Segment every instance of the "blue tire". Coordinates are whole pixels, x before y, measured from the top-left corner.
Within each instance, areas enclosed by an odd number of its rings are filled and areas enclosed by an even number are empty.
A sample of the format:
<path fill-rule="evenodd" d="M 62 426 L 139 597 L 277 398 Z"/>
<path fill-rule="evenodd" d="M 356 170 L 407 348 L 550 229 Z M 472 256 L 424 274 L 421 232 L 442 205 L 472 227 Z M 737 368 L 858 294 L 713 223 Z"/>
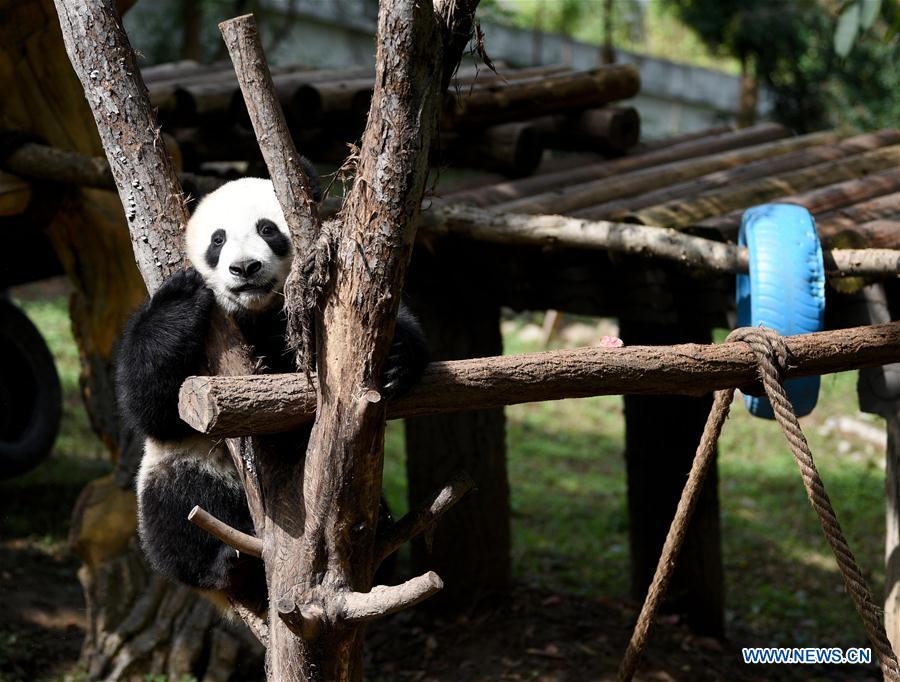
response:
<path fill-rule="evenodd" d="M 738 244 L 749 248 L 749 275 L 737 275 L 737 292 L 738 326 L 767 326 L 786 336 L 820 331 L 824 328 L 825 280 L 822 252 L 814 221 L 808 210 L 800 206 L 784 204 L 765 204 L 748 209 L 743 215 Z M 821 379 L 817 376 L 792 379 L 785 382 L 785 388 L 798 416 L 809 414 L 816 405 Z M 766 397 L 744 396 L 745 407 L 755 416 L 774 419 L 772 408 Z"/>

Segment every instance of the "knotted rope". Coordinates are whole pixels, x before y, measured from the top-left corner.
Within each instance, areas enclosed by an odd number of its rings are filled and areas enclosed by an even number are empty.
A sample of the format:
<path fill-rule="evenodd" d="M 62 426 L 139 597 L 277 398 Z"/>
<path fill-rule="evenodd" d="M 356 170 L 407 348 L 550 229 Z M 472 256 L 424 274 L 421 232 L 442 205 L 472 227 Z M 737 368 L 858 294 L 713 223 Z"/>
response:
<path fill-rule="evenodd" d="M 825 536 L 834 554 L 845 584 L 877 655 L 885 680 L 900 682 L 900 666 L 888 640 L 880 615 L 860 569 L 848 545 L 817 469 L 807 442 L 782 384 L 782 372 L 788 361 L 788 350 L 781 336 L 773 330 L 761 327 L 737 329 L 729 335 L 727 342 L 744 342 L 751 348 L 757 360 L 764 389 L 798 466 L 810 502 L 818 516 Z M 618 681 L 626 682 L 632 679 L 647 641 L 648 634 L 671 578 L 684 537 L 707 473 L 714 459 L 715 448 L 734 395 L 734 388 L 715 391 L 713 404 L 685 486 L 664 544 L 658 565 L 618 672 Z"/>

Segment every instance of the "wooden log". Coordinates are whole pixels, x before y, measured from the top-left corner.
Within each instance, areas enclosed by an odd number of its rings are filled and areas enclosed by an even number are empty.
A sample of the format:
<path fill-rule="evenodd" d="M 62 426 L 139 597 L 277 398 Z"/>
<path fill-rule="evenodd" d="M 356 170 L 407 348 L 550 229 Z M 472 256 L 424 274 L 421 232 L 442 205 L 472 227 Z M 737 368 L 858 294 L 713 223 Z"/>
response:
<path fill-rule="evenodd" d="M 663 148 L 707 138 L 710 138 L 728 133 L 735 132 L 738 128 L 731 125 L 721 125 L 688 132 L 671 135 L 660 138 L 655 138 L 643 141 L 638 145 L 638 149 L 642 152 L 647 152 Z"/>
<path fill-rule="evenodd" d="M 747 248 L 686 234 L 675 229 L 602 221 L 589 221 L 565 216 L 549 215 L 534 216 L 494 212 L 463 206 L 443 206 L 424 213 L 420 229 L 430 237 L 450 235 L 494 243 L 581 249 L 595 249 L 668 260 L 690 267 L 720 273 L 746 273 L 750 269 Z M 831 276 L 870 276 L 895 277 L 900 270 L 900 250 L 886 249 L 838 249 L 825 252 L 825 269 Z"/>
<path fill-rule="evenodd" d="M 535 120 L 533 124 L 543 137 L 544 145 L 553 149 L 581 151 L 588 150 L 604 153 L 618 154 L 636 146 L 640 137 L 640 115 L 634 107 L 602 107 L 569 114 L 544 117 Z"/>
<path fill-rule="evenodd" d="M 632 97 L 638 93 L 640 86 L 640 77 L 637 69 L 630 65 L 612 65 L 589 71 L 510 82 L 502 87 L 479 89 L 466 93 L 448 93 L 444 106 L 441 128 L 449 130 L 477 129 L 493 124 L 517 120 L 579 108 L 590 108 Z"/>
<path fill-rule="evenodd" d="M 758 179 L 739 185 L 709 192 L 695 198 L 650 207 L 628 214 L 627 219 L 638 223 L 675 227 L 681 227 L 699 223 L 705 219 L 735 210 L 774 200 L 780 197 L 789 197 L 837 183 L 856 180 L 864 176 L 888 169 L 900 168 L 900 145 L 893 145 L 847 158 L 818 164 L 775 177 Z"/>
<path fill-rule="evenodd" d="M 142 76 L 149 89 L 152 83 L 168 80 L 189 74 L 195 74 L 203 70 L 204 66 L 200 62 L 190 59 L 176 61 L 143 67 L 141 71 Z"/>
<path fill-rule="evenodd" d="M 470 69 L 466 70 L 460 69 L 452 80 L 450 85 L 451 89 L 456 88 L 466 89 L 483 87 L 531 78 L 538 76 L 547 76 L 573 72 L 572 67 L 564 64 L 540 65 L 515 69 L 499 67 L 495 62 L 497 69 L 496 73 L 484 66 L 476 70 Z"/>
<path fill-rule="evenodd" d="M 788 137 L 790 133 L 787 128 L 778 124 L 767 123 L 749 128 L 698 139 L 636 155 L 611 161 L 605 161 L 556 173 L 547 174 L 457 193 L 446 197 L 447 202 L 460 203 L 476 206 L 491 206 L 548 191 L 557 187 L 565 187 L 675 161 L 753 145 Z"/>
<path fill-rule="evenodd" d="M 854 179 L 819 188 L 805 193 L 796 195 L 778 196 L 772 199 L 780 203 L 789 203 L 804 206 L 813 214 L 825 213 L 841 207 L 853 205 L 874 197 L 900 192 L 900 170 L 893 169 L 871 174 L 863 178 Z M 706 219 L 698 223 L 698 226 L 717 230 L 727 239 L 736 239 L 743 209 L 737 209 L 724 215 Z"/>
<path fill-rule="evenodd" d="M 855 231 L 862 236 L 873 249 L 880 249 L 897 248 L 900 244 L 900 213 L 892 220 L 877 220 L 868 222 L 858 226 Z"/>
<path fill-rule="evenodd" d="M 624 173 L 574 185 L 557 187 L 545 193 L 497 204 L 495 210 L 522 213 L 565 213 L 613 199 L 637 195 L 665 184 L 679 182 L 724 169 L 732 168 L 757 159 L 767 158 L 821 144 L 831 143 L 837 138 L 833 133 L 823 132 L 800 137 L 791 137 L 753 146 L 648 167 L 628 173 Z"/>
<path fill-rule="evenodd" d="M 593 347 L 509 356 L 431 363 L 419 384 L 408 395 L 388 405 L 388 418 L 393 419 L 431 415 L 445 412 L 485 409 L 520 403 L 602 395 L 701 395 L 727 387 L 749 388 L 758 377 L 755 357 L 743 343 L 708 345 L 634 346 L 615 349 Z M 226 437 L 255 433 L 272 433 L 295 429 L 314 418 L 316 407 L 316 388 L 301 374 L 190 377 L 180 391 L 179 412 L 183 420 L 200 432 Z M 900 322 L 883 325 L 853 328 L 786 337 L 792 359 L 786 377 L 810 376 L 900 361 Z"/>
<path fill-rule="evenodd" d="M 168 82 L 186 83 L 200 81 L 209 81 L 226 77 L 234 78 L 232 63 L 226 60 L 222 60 L 207 64 L 188 59 L 142 67 L 141 73 L 150 92 L 161 83 Z M 285 68 L 294 69 L 303 68 L 295 65 Z"/>
<path fill-rule="evenodd" d="M 492 126 L 473 134 L 465 134 L 443 133 L 440 139 L 441 157 L 456 166 L 466 166 L 500 173 L 508 177 L 521 177 L 531 175 L 540 165 L 544 150 L 542 137 L 530 122 L 516 122 Z"/>
<path fill-rule="evenodd" d="M 835 144 L 825 144 L 774 157 L 764 158 L 736 167 L 707 174 L 698 178 L 662 186 L 658 189 L 625 198 L 612 200 L 573 212 L 572 216 L 586 219 L 621 218 L 637 210 L 679 199 L 685 200 L 719 188 L 734 186 L 759 178 L 772 176 L 824 162 L 838 159 L 900 142 L 900 130 L 886 130 L 881 132 L 861 135 L 843 140 Z"/>
<path fill-rule="evenodd" d="M 842 231 L 853 231 L 863 236 L 865 243 L 872 247 L 889 248 L 888 244 L 900 244 L 900 232 L 893 233 L 894 224 L 900 219 L 900 192 L 883 195 L 826 213 L 817 218 L 817 226 L 820 234 L 826 241 Z"/>
<path fill-rule="evenodd" d="M 23 178 L 54 182 L 77 187 L 85 187 L 110 190 L 117 190 L 110 168 L 109 163 L 105 158 L 90 156 L 35 143 L 26 143 L 10 154 L 2 165 L 7 170 Z M 203 193 L 211 191 L 224 183 L 220 179 L 208 176 L 202 176 L 191 173 L 179 173 L 178 177 L 180 181 Z"/>
<path fill-rule="evenodd" d="M 322 115 L 328 117 L 337 115 L 348 117 L 355 124 L 364 124 L 364 117 L 368 112 L 368 107 L 372 97 L 374 82 L 372 78 L 359 78 L 310 84 L 317 92 L 320 98 Z"/>

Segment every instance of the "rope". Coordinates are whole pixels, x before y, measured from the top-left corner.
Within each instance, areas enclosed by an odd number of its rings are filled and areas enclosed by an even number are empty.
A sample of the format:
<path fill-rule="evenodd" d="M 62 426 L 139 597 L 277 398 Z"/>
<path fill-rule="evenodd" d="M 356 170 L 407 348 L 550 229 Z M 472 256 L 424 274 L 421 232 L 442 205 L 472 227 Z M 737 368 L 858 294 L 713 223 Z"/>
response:
<path fill-rule="evenodd" d="M 810 502 L 818 516 L 825 536 L 834 554 L 846 586 L 877 655 L 885 680 L 900 682 L 900 667 L 889 642 L 878 610 L 845 538 L 815 464 L 807 442 L 782 384 L 781 370 L 788 362 L 788 350 L 781 336 L 773 330 L 761 327 L 739 329 L 732 332 L 726 341 L 740 341 L 748 344 L 756 357 L 765 391 L 797 464 Z M 715 447 L 733 398 L 734 388 L 717 392 L 683 492 L 663 547 L 656 571 L 618 672 L 618 682 L 627 682 L 632 679 L 647 641 L 648 634 L 668 585 L 705 477 L 714 459 Z"/>

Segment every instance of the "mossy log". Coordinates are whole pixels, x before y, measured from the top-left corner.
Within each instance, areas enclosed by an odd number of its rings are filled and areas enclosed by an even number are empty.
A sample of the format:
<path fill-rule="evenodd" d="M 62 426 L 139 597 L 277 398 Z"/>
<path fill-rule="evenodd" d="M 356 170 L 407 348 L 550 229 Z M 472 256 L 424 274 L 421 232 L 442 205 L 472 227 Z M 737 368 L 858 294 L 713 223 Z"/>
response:
<path fill-rule="evenodd" d="M 900 169 L 892 169 L 822 187 L 800 194 L 778 195 L 770 199 L 774 201 L 804 206 L 815 216 L 833 211 L 837 209 L 856 205 L 871 199 L 900 193 Z M 700 227 L 711 228 L 716 230 L 728 239 L 736 239 L 744 208 L 740 208 L 726 214 L 706 219 L 696 224 Z M 893 198 L 884 200 L 890 205 L 897 199 Z"/>
<path fill-rule="evenodd" d="M 855 136 L 833 144 L 824 144 L 777 156 L 759 159 L 736 167 L 714 172 L 691 180 L 664 185 L 657 189 L 637 195 L 602 203 L 574 212 L 573 216 L 588 219 L 622 219 L 632 212 L 649 207 L 661 205 L 671 201 L 691 199 L 718 189 L 736 186 L 756 179 L 770 177 L 825 162 L 836 160 L 900 142 L 900 130 L 886 130 L 880 132 Z"/>
<path fill-rule="evenodd" d="M 790 197 L 847 181 L 866 181 L 866 176 L 888 169 L 900 168 L 900 145 L 892 145 L 847 158 L 822 163 L 773 177 L 764 178 L 706 193 L 698 197 L 646 208 L 628 215 L 627 219 L 647 225 L 654 225 L 677 228 L 699 223 L 705 219 L 781 198 Z M 824 204 L 820 202 L 816 207 L 822 211 Z"/>
<path fill-rule="evenodd" d="M 579 184 L 557 187 L 546 193 L 498 204 L 495 210 L 522 213 L 565 213 L 584 207 L 622 197 L 638 195 L 664 184 L 678 182 L 716 171 L 735 167 L 758 159 L 773 157 L 809 147 L 833 142 L 837 136 L 832 133 L 816 133 L 805 136 L 782 139 L 759 145 L 676 161 Z"/>

